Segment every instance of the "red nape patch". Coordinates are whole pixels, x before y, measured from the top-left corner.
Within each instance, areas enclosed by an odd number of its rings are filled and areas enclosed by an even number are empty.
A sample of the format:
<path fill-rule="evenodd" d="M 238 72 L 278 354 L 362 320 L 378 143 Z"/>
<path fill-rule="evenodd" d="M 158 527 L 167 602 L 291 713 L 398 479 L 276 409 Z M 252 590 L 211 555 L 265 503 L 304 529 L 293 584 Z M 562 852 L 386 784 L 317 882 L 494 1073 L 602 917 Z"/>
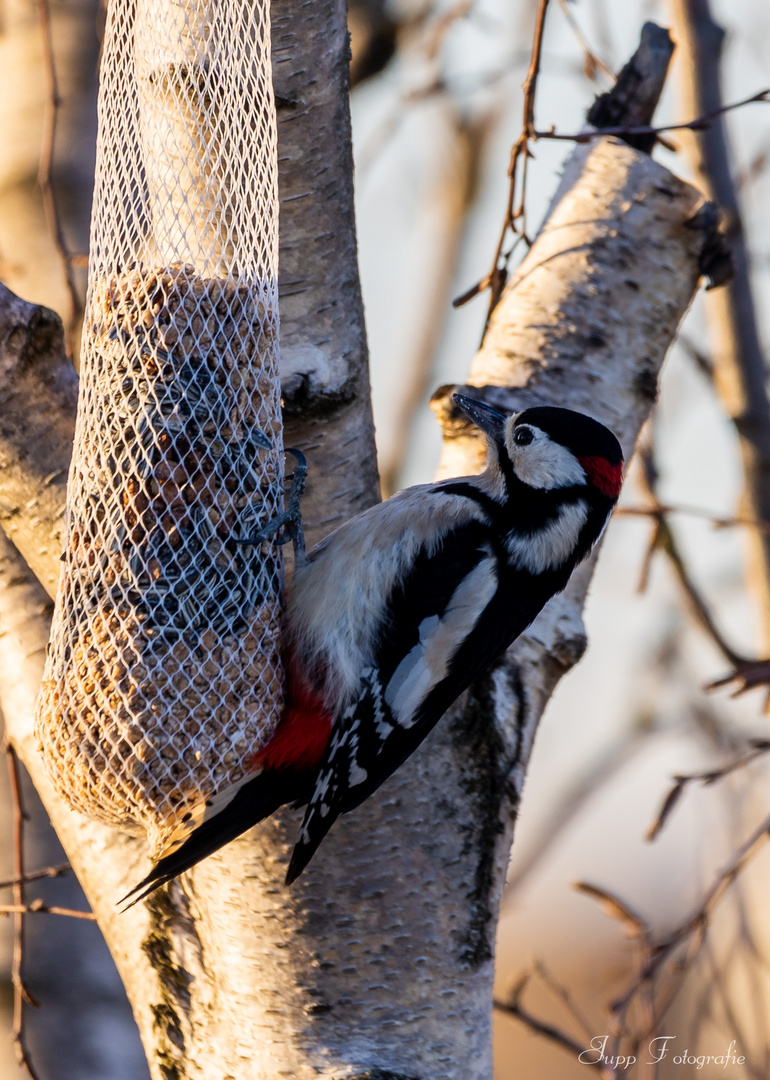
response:
<path fill-rule="evenodd" d="M 623 477 L 623 462 L 614 464 L 602 456 L 586 456 L 577 458 L 579 462 L 595 487 L 609 498 L 616 499 L 620 493 Z"/>
<path fill-rule="evenodd" d="M 321 698 L 303 684 L 290 685 L 288 699 L 281 721 L 269 743 L 251 757 L 247 764 L 249 770 L 260 768 L 277 770 L 289 767 L 301 771 L 313 769 L 318 765 L 327 745 L 331 729 L 332 716 L 325 711 Z"/>

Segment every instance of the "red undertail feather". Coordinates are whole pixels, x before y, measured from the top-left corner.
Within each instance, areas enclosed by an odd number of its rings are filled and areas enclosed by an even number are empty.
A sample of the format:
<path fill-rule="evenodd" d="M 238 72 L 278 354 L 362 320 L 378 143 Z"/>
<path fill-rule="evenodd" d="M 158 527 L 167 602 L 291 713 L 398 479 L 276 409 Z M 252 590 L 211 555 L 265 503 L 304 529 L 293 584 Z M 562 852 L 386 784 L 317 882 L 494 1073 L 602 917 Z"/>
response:
<path fill-rule="evenodd" d="M 319 764 L 327 745 L 331 732 L 332 716 L 325 709 L 322 698 L 302 682 L 296 682 L 290 679 L 288 698 L 282 718 L 271 740 L 247 762 L 249 769 L 279 770 L 289 768 L 299 771 L 313 770 Z"/>
<path fill-rule="evenodd" d="M 309 795 L 308 784 L 323 755 L 330 737 L 332 718 L 325 710 L 320 697 L 298 680 L 290 681 L 288 699 L 282 718 L 270 742 L 247 760 L 247 769 L 256 775 L 246 777 L 239 787 L 219 807 L 209 806 L 210 813 L 179 846 L 160 859 L 149 874 L 120 902 L 131 906 L 194 865 L 273 813 L 283 804 L 297 801 L 306 802 Z"/>
<path fill-rule="evenodd" d="M 623 462 L 613 463 L 601 456 L 591 456 L 579 457 L 579 463 L 590 478 L 595 487 L 605 495 L 613 499 L 617 498 L 621 490 L 623 475 Z"/>

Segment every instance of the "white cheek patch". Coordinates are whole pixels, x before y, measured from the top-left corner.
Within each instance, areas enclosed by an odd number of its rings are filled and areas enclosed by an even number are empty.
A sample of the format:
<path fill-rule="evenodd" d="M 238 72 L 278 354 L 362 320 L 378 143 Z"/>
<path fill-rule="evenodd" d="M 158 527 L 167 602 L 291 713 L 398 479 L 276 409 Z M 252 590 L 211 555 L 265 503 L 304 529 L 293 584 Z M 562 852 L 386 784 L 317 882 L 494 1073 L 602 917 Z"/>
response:
<path fill-rule="evenodd" d="M 581 531 L 587 521 L 589 510 L 587 503 L 581 500 L 574 503 L 568 503 L 561 507 L 556 517 L 542 528 L 530 534 L 510 533 L 506 541 L 506 545 L 516 566 L 535 575 L 557 567 L 564 563 L 574 550 Z"/>
<path fill-rule="evenodd" d="M 415 721 L 417 711 L 427 695 L 446 675 L 455 652 L 474 627 L 497 589 L 497 578 L 494 558 L 488 557 L 478 564 L 474 569 L 459 585 L 441 617 L 432 616 L 423 620 L 419 628 L 419 641 L 399 664 L 386 687 L 384 696 L 394 718 L 402 728 L 410 728 Z"/>
<path fill-rule="evenodd" d="M 532 427 L 535 437 L 533 443 L 519 447 L 509 438 L 507 448 L 516 474 L 523 482 L 536 489 L 556 489 L 587 483 L 586 473 L 575 456 L 565 447 L 551 440 L 544 432 Z"/>

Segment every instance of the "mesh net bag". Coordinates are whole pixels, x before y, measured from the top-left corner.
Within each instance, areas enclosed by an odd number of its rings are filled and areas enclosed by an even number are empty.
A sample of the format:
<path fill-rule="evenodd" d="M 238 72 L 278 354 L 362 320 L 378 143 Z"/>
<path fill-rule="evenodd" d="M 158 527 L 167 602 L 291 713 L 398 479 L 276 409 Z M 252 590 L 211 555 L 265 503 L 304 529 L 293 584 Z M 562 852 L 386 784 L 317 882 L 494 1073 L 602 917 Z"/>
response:
<path fill-rule="evenodd" d="M 268 3 L 237 0 L 110 0 L 99 101 L 99 136 L 78 417 L 68 492 L 65 550 L 49 653 L 36 722 L 38 739 L 54 784 L 75 808 L 115 825 L 146 831 L 155 856 L 196 823 L 208 798 L 242 779 L 278 720 L 283 688 L 279 651 L 280 554 L 273 543 L 238 545 L 234 539 L 252 536 L 281 509 L 282 469 L 278 364 L 276 129 L 271 80 Z"/>

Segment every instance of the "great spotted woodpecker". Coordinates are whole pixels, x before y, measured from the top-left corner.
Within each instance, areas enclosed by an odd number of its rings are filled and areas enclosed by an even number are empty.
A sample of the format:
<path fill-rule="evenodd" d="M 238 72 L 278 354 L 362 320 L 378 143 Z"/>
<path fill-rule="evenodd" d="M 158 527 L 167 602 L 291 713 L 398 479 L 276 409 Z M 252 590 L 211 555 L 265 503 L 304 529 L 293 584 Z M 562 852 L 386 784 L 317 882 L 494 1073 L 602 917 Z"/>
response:
<path fill-rule="evenodd" d="M 410 488 L 346 522 L 297 563 L 287 603 L 287 703 L 273 738 L 248 762 L 253 775 L 212 801 L 201 824 L 175 849 L 165 855 L 125 899 L 134 903 L 286 804 L 307 805 L 285 880 L 290 884 L 302 872 L 339 815 L 355 809 L 411 755 L 458 696 L 531 624 L 548 600 L 566 587 L 569 577 L 599 538 L 621 491 L 623 458 L 619 442 L 605 426 L 583 414 L 557 407 L 536 407 L 508 416 L 478 400 L 456 394 L 453 400 L 485 434 L 489 445 L 488 465 L 483 474 Z"/>

